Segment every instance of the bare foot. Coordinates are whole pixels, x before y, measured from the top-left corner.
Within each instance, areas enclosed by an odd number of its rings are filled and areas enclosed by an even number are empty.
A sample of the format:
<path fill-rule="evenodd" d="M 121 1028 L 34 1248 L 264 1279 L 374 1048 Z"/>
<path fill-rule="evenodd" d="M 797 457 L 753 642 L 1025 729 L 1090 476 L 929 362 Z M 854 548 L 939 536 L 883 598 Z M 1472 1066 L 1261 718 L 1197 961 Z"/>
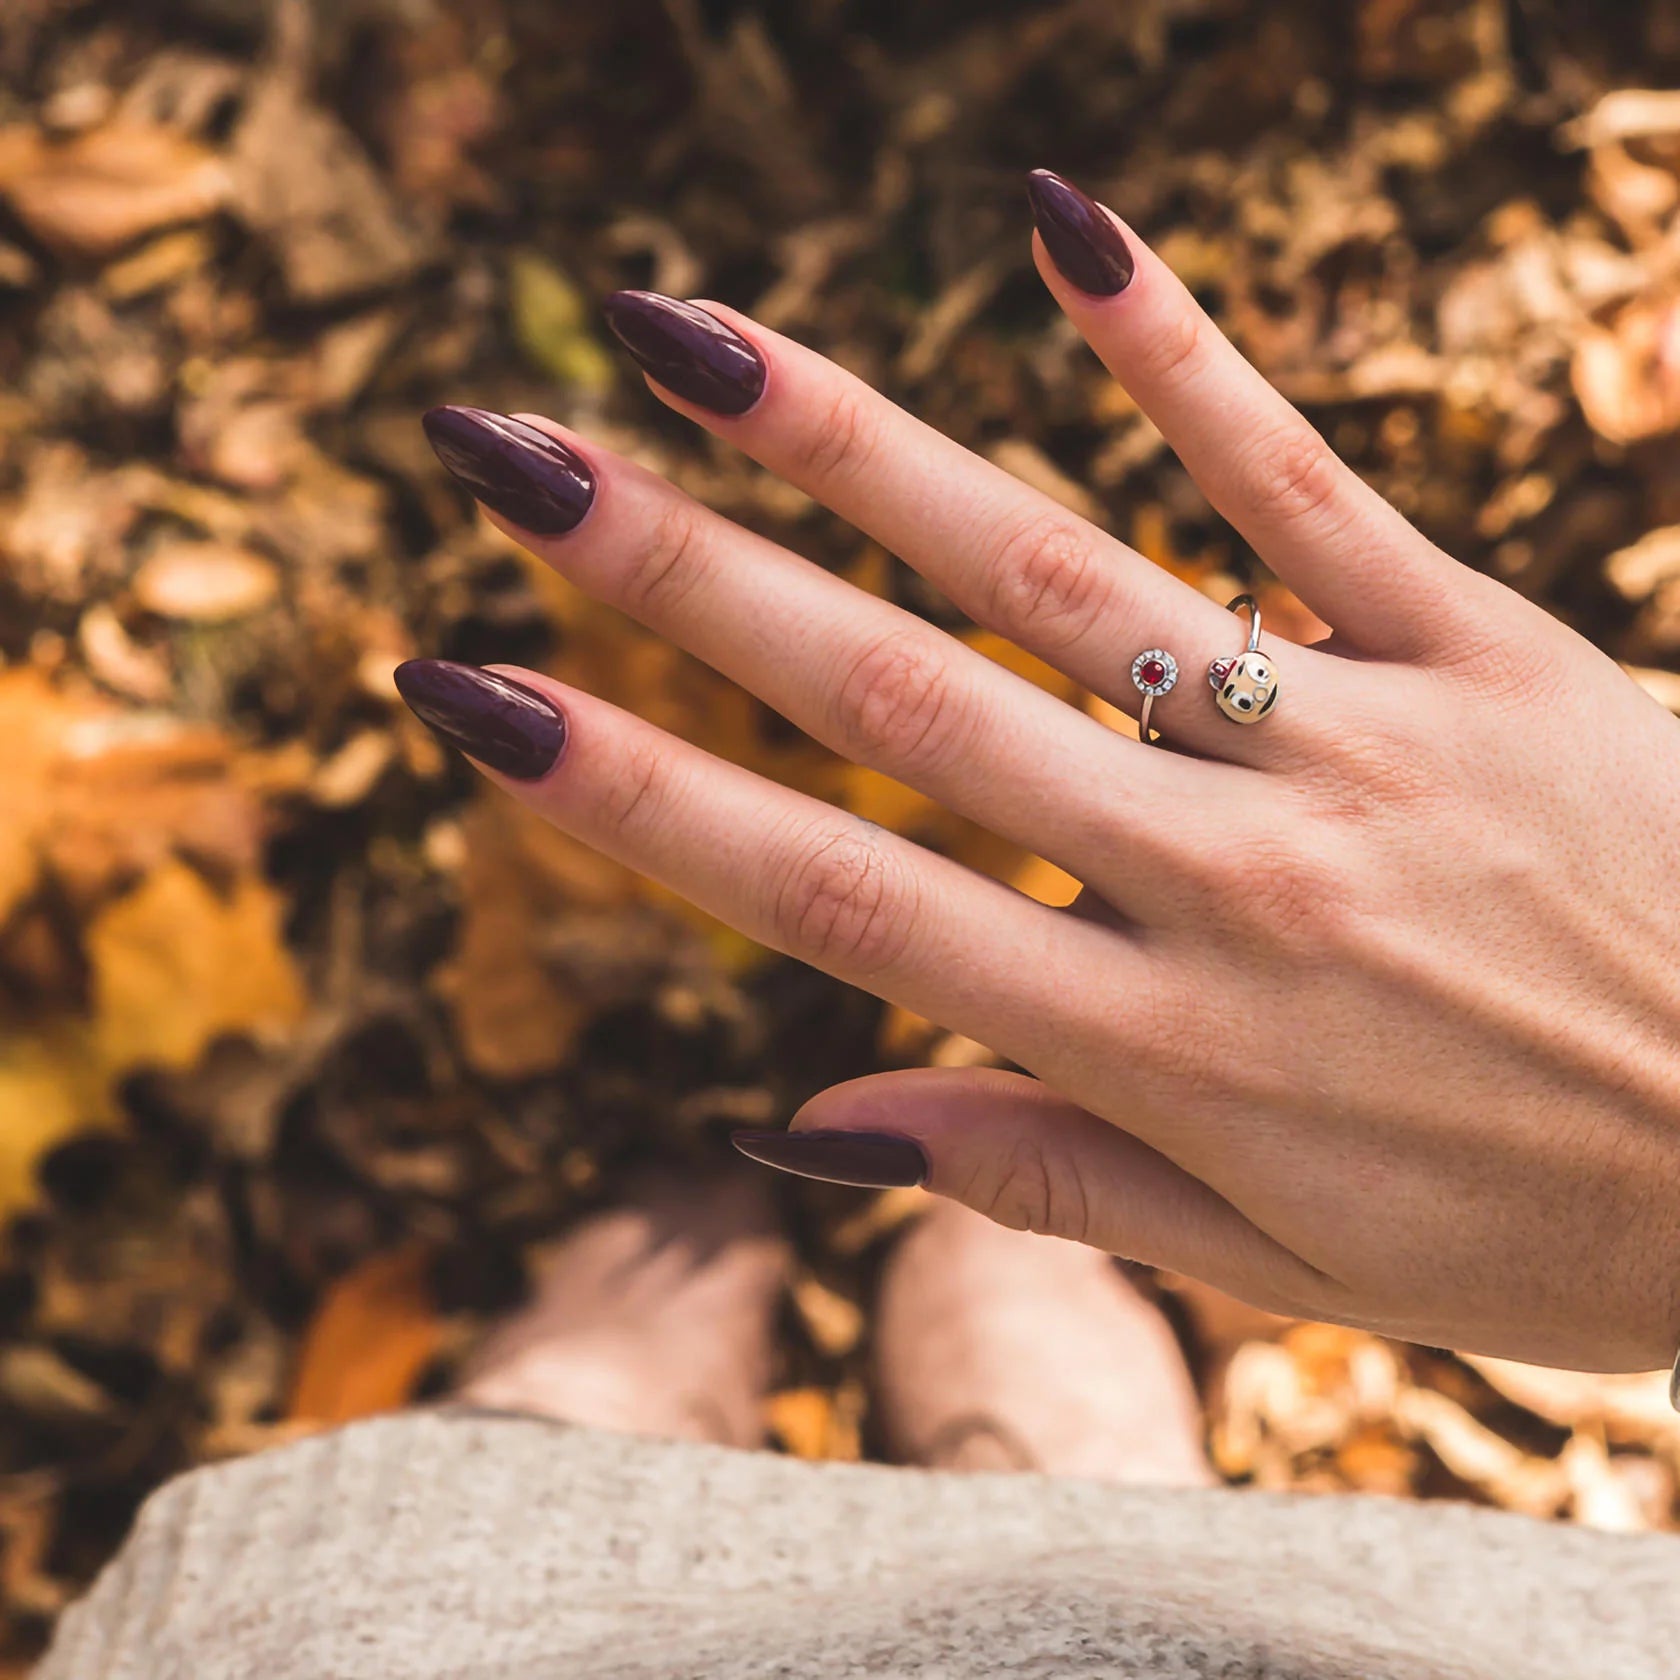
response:
<path fill-rule="evenodd" d="M 1206 1485 L 1215 1479 L 1204 1456 L 1199 1405 L 1175 1338 L 1162 1314 L 1133 1288 L 1107 1256 L 1069 1242 L 1012 1231 L 950 1201 L 936 1201 L 889 1260 L 877 1315 L 877 1393 L 887 1439 L 903 1462 L 960 1470 L 1026 1470 L 1136 1484 Z"/>
<path fill-rule="evenodd" d="M 748 1447 L 763 1441 L 763 1397 L 769 1381 L 774 1313 L 791 1256 L 768 1188 L 756 1172 L 732 1172 L 710 1179 L 664 1175 L 644 1180 L 624 1206 L 592 1217 L 553 1245 L 538 1262 L 535 1299 L 492 1334 L 477 1355 L 460 1396 L 473 1404 L 532 1413 L 622 1431 Z"/>

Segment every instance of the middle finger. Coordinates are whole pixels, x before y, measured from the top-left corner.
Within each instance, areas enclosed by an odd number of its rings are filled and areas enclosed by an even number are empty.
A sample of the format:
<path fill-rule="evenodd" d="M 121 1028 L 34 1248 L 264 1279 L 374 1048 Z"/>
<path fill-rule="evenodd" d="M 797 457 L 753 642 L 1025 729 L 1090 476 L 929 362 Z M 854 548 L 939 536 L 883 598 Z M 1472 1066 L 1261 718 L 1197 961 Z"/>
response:
<path fill-rule="evenodd" d="M 1204 681 L 1213 658 L 1242 652 L 1247 629 L 1213 602 L 1089 522 L 910 415 L 828 359 L 716 304 L 697 305 L 646 293 L 618 293 L 608 302 L 608 319 L 666 401 L 862 529 L 929 579 L 974 620 L 1003 634 L 1136 718 L 1142 702 L 1130 672 L 1139 651 L 1158 646 L 1176 655 L 1181 674 L 1177 687 L 1157 702 L 1151 719 L 1169 740 L 1205 755 L 1267 768 L 1297 761 L 1305 732 L 1301 719 L 1335 715 L 1336 707 L 1318 690 L 1333 680 L 1331 659 L 1268 637 L 1266 647 L 1279 671 L 1281 703 L 1264 728 L 1236 728 L 1216 707 Z M 741 399 L 730 405 L 718 369 L 734 377 Z"/>

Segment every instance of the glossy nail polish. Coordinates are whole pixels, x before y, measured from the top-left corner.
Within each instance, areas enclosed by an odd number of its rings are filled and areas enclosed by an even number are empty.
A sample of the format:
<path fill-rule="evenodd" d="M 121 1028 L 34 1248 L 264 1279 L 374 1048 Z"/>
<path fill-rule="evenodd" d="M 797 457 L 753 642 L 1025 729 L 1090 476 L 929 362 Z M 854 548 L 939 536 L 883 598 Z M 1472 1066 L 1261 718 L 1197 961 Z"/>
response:
<path fill-rule="evenodd" d="M 756 1161 L 805 1178 L 868 1188 L 908 1187 L 925 1183 L 930 1166 L 920 1146 L 909 1139 L 880 1133 L 826 1130 L 764 1131 L 735 1131 L 730 1139 L 736 1149 Z"/>
<path fill-rule="evenodd" d="M 446 405 L 429 411 L 421 421 L 428 439 L 443 465 L 485 506 L 533 534 L 552 537 L 570 531 L 581 521 L 593 501 L 596 479 L 588 463 L 573 450 L 528 424 L 489 411 Z"/>
<path fill-rule="evenodd" d="M 421 658 L 400 664 L 393 675 L 397 689 L 416 715 L 467 755 L 513 779 L 538 780 L 555 766 L 567 742 L 567 726 L 564 716 L 546 697 L 508 678 L 469 665 Z"/>
<path fill-rule="evenodd" d="M 1028 195 L 1034 220 L 1046 250 L 1062 276 L 1081 290 L 1100 298 L 1122 293 L 1133 277 L 1135 265 L 1130 248 L 1109 215 L 1083 192 L 1054 173 L 1040 169 L 1028 176 Z"/>
<path fill-rule="evenodd" d="M 646 291 L 619 291 L 606 300 L 605 313 L 609 326 L 642 368 L 656 380 L 684 400 L 728 416 L 742 415 L 756 403 L 766 387 L 767 369 L 757 350 L 741 335 L 696 305 Z"/>

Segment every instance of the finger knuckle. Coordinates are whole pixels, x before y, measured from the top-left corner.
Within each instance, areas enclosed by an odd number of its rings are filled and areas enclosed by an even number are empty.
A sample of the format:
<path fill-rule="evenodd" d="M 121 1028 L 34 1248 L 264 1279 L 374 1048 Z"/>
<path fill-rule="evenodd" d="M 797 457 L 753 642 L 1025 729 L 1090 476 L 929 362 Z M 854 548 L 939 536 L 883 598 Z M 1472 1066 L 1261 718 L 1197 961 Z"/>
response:
<path fill-rule="evenodd" d="M 968 1204 L 1000 1224 L 1015 1230 L 1059 1236 L 1080 1243 L 1088 1240 L 1091 1228 L 1090 1206 L 1082 1174 L 1070 1153 L 1049 1140 L 1032 1133 L 1016 1137 L 1001 1155 L 978 1165 L 963 1198 Z"/>
<path fill-rule="evenodd" d="M 602 788 L 599 801 L 599 817 L 607 836 L 620 840 L 663 820 L 671 804 L 671 766 L 652 742 L 627 747 L 618 755 L 615 772 Z"/>
<path fill-rule="evenodd" d="M 774 896 L 773 923 L 780 943 L 792 953 L 821 967 L 867 976 L 893 967 L 907 947 L 915 920 L 913 892 L 877 840 L 863 832 L 829 833 L 807 843 L 796 855 Z"/>
<path fill-rule="evenodd" d="M 1323 819 L 1354 831 L 1368 825 L 1376 813 L 1398 820 L 1426 820 L 1428 807 L 1439 792 L 1443 762 L 1432 720 L 1439 715 L 1432 690 L 1441 680 L 1432 672 L 1392 670 L 1385 677 L 1383 702 L 1351 696 L 1339 712 L 1338 727 L 1314 740 L 1311 766 L 1301 777 Z"/>
<path fill-rule="evenodd" d="M 639 544 L 620 574 L 620 598 L 627 611 L 642 619 L 671 613 L 700 581 L 705 571 L 702 517 L 694 507 L 678 502 L 664 508 L 648 525 L 644 541 Z"/>
<path fill-rule="evenodd" d="M 1143 381 L 1156 388 L 1166 388 L 1181 383 L 1193 374 L 1203 357 L 1209 321 L 1197 308 L 1187 307 L 1174 316 L 1164 329 L 1145 342 L 1138 353 L 1138 366 Z"/>
<path fill-rule="evenodd" d="M 1352 878 L 1330 848 L 1278 841 L 1268 848 L 1260 865 L 1251 852 L 1245 860 L 1233 859 L 1226 864 L 1227 899 L 1239 938 L 1283 956 L 1319 957 L 1339 943 L 1343 927 L 1354 911 Z"/>
<path fill-rule="evenodd" d="M 1079 640 L 1100 616 L 1111 580 L 1097 553 L 1090 532 L 1059 515 L 1045 515 L 1019 523 L 1000 539 L 991 569 L 988 606 L 992 625 L 1055 651 L 1063 651 Z"/>
<path fill-rule="evenodd" d="M 914 635 L 899 635 L 875 643 L 854 659 L 835 691 L 840 741 L 847 754 L 865 761 L 885 761 L 913 774 L 927 774 L 959 747 L 955 738 L 958 709 L 953 702 L 950 677 L 940 656 Z"/>
<path fill-rule="evenodd" d="M 795 465 L 804 480 L 829 484 L 858 476 L 866 467 L 876 448 L 876 435 L 866 398 L 847 384 L 832 397 L 794 444 Z"/>
<path fill-rule="evenodd" d="M 1202 834 L 1179 850 L 1172 869 L 1184 912 L 1209 929 L 1219 943 L 1247 950 L 1262 949 L 1280 956 L 1326 950 L 1343 918 L 1353 912 L 1362 873 L 1358 860 L 1361 843 L 1359 827 L 1323 811 L 1317 787 L 1294 794 L 1262 829 L 1234 829 Z M 1173 1001 L 1164 991 L 1151 999 L 1157 1026 L 1184 1027 L 1194 1038 L 1196 1018 L 1205 1012 L 1206 999 L 1193 991 Z M 1159 1039 L 1177 1035 L 1157 1030 L 1152 1036 Z"/>
<path fill-rule="evenodd" d="M 1277 521 L 1293 523 L 1318 519 L 1334 507 L 1340 488 L 1340 463 L 1328 446 L 1305 422 L 1289 425 L 1264 437 L 1252 450 L 1243 465 L 1240 477 L 1243 500 L 1260 516 Z"/>

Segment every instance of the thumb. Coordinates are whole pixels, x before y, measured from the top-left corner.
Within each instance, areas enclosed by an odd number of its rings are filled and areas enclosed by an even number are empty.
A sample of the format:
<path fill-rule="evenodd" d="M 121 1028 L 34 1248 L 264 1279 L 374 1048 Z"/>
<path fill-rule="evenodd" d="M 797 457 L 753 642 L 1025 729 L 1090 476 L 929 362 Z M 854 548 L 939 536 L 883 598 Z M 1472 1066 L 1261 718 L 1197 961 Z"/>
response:
<path fill-rule="evenodd" d="M 798 1111 L 788 1132 L 736 1132 L 734 1147 L 757 1161 L 800 1176 L 879 1188 L 919 1184 L 1012 1228 L 1066 1238 L 1144 1263 L 1196 1277 L 1253 1304 L 1292 1316 L 1317 1316 L 1335 1288 L 1331 1280 L 1268 1235 L 1208 1186 L 1138 1139 L 1023 1075 L 990 1069 L 915 1069 L 852 1080 L 822 1092 Z"/>

